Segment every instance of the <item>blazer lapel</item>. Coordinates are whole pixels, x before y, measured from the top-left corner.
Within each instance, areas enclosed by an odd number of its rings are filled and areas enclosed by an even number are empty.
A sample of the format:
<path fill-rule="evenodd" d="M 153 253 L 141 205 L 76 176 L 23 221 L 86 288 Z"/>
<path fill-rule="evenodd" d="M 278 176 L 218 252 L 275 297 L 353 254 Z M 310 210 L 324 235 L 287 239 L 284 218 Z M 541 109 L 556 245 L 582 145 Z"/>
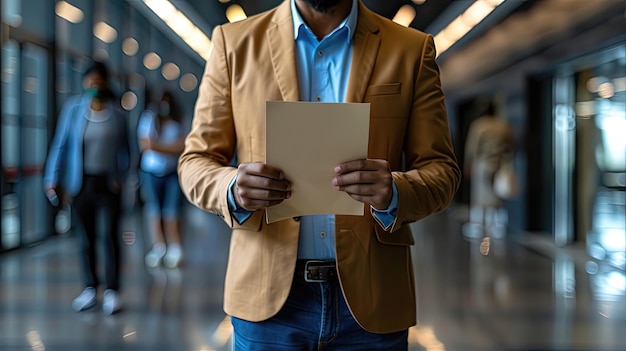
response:
<path fill-rule="evenodd" d="M 346 96 L 346 102 L 362 102 L 367 91 L 368 83 L 373 72 L 374 67 L 380 44 L 380 39 L 377 34 L 379 30 L 373 19 L 373 15 L 359 0 L 359 7 L 357 29 L 353 39 L 354 41 L 350 74 Z"/>
<path fill-rule="evenodd" d="M 290 1 L 285 1 L 277 8 L 274 20 L 274 25 L 268 29 L 267 37 L 275 78 L 284 101 L 296 101 L 300 100 L 296 65 L 295 58 L 295 43 L 293 29 L 293 23 L 290 6 Z"/>

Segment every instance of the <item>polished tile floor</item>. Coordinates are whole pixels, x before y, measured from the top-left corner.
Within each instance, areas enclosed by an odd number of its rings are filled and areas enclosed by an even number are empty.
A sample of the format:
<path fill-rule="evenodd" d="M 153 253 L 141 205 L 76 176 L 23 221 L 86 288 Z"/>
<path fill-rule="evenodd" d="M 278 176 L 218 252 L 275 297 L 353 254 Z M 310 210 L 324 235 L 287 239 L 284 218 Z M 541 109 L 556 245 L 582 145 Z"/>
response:
<path fill-rule="evenodd" d="M 516 234 L 504 239 L 465 239 L 461 233 L 458 217 L 443 213 L 414 224 L 415 239 L 414 254 L 418 291 L 420 324 L 409 331 L 410 351 L 524 351 L 529 350 L 626 351 L 626 284 L 623 271 L 615 271 L 587 261 L 582 250 L 553 248 L 542 235 Z M 128 215 L 123 222 L 125 246 L 123 288 L 124 310 L 115 316 L 105 316 L 99 307 L 79 314 L 71 311 L 70 302 L 81 289 L 74 237 L 70 234 L 52 238 L 34 247 L 0 254 L 0 351 L 68 351 L 129 350 L 188 351 L 230 350 L 231 327 L 222 310 L 222 292 L 229 237 L 227 229 L 218 218 L 189 207 L 185 219 L 185 239 L 186 263 L 179 270 L 147 269 L 143 263 L 143 255 L 147 247 L 141 235 L 142 221 L 137 213 Z"/>

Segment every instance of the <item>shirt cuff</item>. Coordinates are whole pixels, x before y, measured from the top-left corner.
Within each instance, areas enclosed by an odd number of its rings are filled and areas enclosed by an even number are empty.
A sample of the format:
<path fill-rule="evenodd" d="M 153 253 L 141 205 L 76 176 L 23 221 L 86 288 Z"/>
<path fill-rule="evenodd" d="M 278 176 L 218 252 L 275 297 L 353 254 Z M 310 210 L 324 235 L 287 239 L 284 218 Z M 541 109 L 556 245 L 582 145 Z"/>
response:
<path fill-rule="evenodd" d="M 398 193 L 397 188 L 395 182 L 392 182 L 392 188 L 393 190 L 392 199 L 388 208 L 384 210 L 378 210 L 371 206 L 372 213 L 374 217 L 385 230 L 387 230 L 391 227 L 395 220 L 397 215 L 398 201 Z"/>
<path fill-rule="evenodd" d="M 237 177 L 236 175 L 229 184 L 227 195 L 227 199 L 230 213 L 233 218 L 241 225 L 251 216 L 253 212 L 244 209 L 238 206 L 236 203 L 234 195 L 234 187 Z"/>

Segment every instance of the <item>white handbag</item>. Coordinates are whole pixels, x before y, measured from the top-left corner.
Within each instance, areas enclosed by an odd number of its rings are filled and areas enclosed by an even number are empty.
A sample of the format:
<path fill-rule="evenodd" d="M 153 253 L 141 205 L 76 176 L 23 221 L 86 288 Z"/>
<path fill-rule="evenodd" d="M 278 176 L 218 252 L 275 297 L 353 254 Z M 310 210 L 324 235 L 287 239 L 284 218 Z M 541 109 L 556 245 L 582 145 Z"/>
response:
<path fill-rule="evenodd" d="M 503 163 L 494 175 L 493 186 L 494 193 L 501 199 L 510 199 L 518 195 L 519 191 L 519 184 L 517 176 L 514 172 L 512 162 L 508 161 Z"/>

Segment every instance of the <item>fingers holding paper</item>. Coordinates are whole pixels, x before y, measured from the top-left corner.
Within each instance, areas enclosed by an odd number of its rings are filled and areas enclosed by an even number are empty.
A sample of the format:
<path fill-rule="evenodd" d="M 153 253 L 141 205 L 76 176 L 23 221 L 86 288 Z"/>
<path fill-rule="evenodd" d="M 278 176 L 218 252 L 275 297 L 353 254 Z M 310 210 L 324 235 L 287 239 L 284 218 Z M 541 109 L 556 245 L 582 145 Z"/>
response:
<path fill-rule="evenodd" d="M 238 206 L 249 211 L 254 211 L 279 204 L 280 203 L 291 196 L 291 184 L 285 177 L 281 170 L 260 162 L 255 162 L 251 163 L 243 163 L 238 166 L 237 177 L 234 190 L 235 200 Z"/>
<path fill-rule="evenodd" d="M 378 159 L 362 159 L 341 163 L 335 167 L 335 176 L 332 181 L 336 189 L 345 192 L 356 200 L 370 205 L 376 209 L 381 210 L 387 209 L 391 201 L 393 194 L 393 181 L 389 164 L 386 160 Z"/>

